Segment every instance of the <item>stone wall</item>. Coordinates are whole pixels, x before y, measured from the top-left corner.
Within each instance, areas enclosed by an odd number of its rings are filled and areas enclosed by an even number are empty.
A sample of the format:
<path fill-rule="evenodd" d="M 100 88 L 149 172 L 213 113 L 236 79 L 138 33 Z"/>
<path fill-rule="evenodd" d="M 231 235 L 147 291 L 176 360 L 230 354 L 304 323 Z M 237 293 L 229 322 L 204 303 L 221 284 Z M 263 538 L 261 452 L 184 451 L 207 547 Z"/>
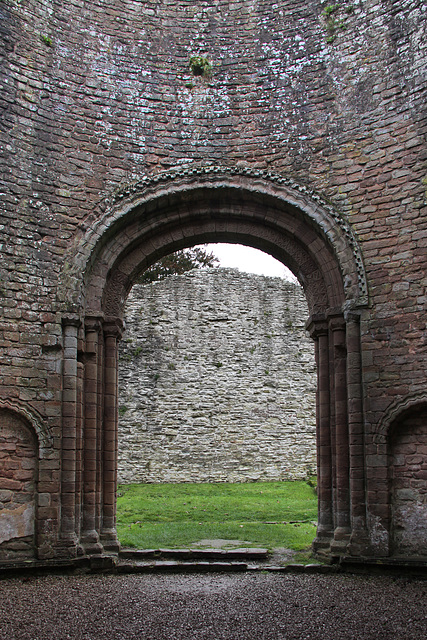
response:
<path fill-rule="evenodd" d="M 392 541 L 394 553 L 400 556 L 411 555 L 421 556 L 425 554 L 427 521 L 427 406 L 424 409 L 410 412 L 400 423 L 394 426 L 392 441 L 392 483 L 392 512 L 393 534 Z"/>
<path fill-rule="evenodd" d="M 35 512 L 35 502 L 37 459 L 34 437 L 25 424 L 8 411 L 0 411 L 0 557 L 0 561 L 7 559 L 26 558 L 34 556 Z"/>
<path fill-rule="evenodd" d="M 315 396 L 316 380 L 313 343 L 303 327 L 309 315 L 302 287 L 280 279 L 247 274 L 231 269 L 211 269 L 207 271 L 196 270 L 149 285 L 135 285 L 126 305 L 126 330 L 120 351 L 119 384 L 119 482 L 187 482 L 273 480 L 302 478 L 316 471 L 315 434 Z"/>
<path fill-rule="evenodd" d="M 176 2 L 172 0 L 68 0 L 0 1 L 0 172 L 2 177 L 0 220 L 0 403 L 15 408 L 37 432 L 46 434 L 37 469 L 36 541 L 38 557 L 69 557 L 114 548 L 116 372 L 116 351 L 123 301 L 139 273 L 166 253 L 202 242 L 238 242 L 263 249 L 286 263 L 303 283 L 313 320 L 312 333 L 319 357 L 319 422 L 324 439 L 319 445 L 322 524 L 318 530 L 327 542 L 334 536 L 346 554 L 388 555 L 391 511 L 390 427 L 410 405 L 415 410 L 427 402 L 427 209 L 425 77 L 427 42 L 425 31 L 427 5 L 424 0 L 338 0 L 331 16 L 321 0 L 263 0 Z M 202 77 L 193 74 L 189 58 L 199 54 L 211 60 L 212 72 Z"/>

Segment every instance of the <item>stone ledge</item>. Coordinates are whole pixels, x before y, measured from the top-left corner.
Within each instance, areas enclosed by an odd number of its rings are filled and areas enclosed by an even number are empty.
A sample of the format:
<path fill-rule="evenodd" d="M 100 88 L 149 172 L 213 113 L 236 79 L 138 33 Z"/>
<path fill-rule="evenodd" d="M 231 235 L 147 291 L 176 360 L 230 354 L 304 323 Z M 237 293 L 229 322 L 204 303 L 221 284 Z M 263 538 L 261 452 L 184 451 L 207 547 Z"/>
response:
<path fill-rule="evenodd" d="M 374 573 L 406 575 L 427 577 L 427 556 L 410 558 L 394 557 L 373 558 L 345 556 L 339 559 L 339 565 L 343 571 L 351 573 Z"/>
<path fill-rule="evenodd" d="M 261 548 L 237 548 L 229 550 L 210 548 L 204 549 L 150 549 L 144 550 L 125 549 L 120 551 L 119 555 L 119 559 L 131 559 L 135 561 L 142 561 L 150 559 L 168 558 L 172 558 L 176 560 L 202 560 L 211 561 L 217 559 L 221 560 L 225 559 L 232 560 L 242 559 L 261 560 L 267 560 L 269 553 L 267 549 Z"/>
<path fill-rule="evenodd" d="M 224 561 L 198 560 L 190 557 L 186 560 L 154 560 L 147 555 L 145 560 L 129 561 L 125 559 L 119 560 L 116 556 L 103 555 L 94 557 L 86 557 L 69 560 L 32 560 L 7 562 L 0 564 L 0 579 L 14 577 L 43 575 L 57 573 L 100 573 L 115 574 L 144 573 L 166 573 L 247 572 L 265 572 L 289 574 L 301 573 L 308 574 L 327 574 L 334 575 L 343 573 L 397 575 L 401 577 L 427 578 L 427 558 L 406 559 L 402 558 L 342 558 L 338 564 L 326 564 L 314 563 L 306 564 L 290 563 L 283 566 L 269 564 L 262 562 L 258 564 L 232 560 L 225 555 Z M 138 553 L 143 557 L 146 552 L 154 554 L 155 550 L 143 550 Z M 177 550 L 192 554 L 192 550 Z"/>

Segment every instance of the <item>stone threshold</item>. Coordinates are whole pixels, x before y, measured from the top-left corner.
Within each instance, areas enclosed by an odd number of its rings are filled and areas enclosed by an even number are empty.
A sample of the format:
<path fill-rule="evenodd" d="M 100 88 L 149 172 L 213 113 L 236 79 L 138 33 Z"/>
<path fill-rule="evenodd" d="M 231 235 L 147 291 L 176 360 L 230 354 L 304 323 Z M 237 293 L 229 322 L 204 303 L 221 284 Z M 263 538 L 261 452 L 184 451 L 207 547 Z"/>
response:
<path fill-rule="evenodd" d="M 289 573 L 293 572 L 322 573 L 339 570 L 337 565 L 311 564 L 306 565 L 294 563 L 289 563 L 278 565 L 269 563 L 271 553 L 267 549 L 259 548 L 236 548 L 228 550 L 212 548 L 204 549 L 170 549 L 142 550 L 124 549 L 119 554 L 117 569 L 117 573 L 149 573 L 172 572 L 178 573 L 260 571 L 279 572 Z"/>
<path fill-rule="evenodd" d="M 270 552 L 265 548 L 235 547 L 232 549 L 226 549 L 210 548 L 196 549 L 192 548 L 176 549 L 163 548 L 157 549 L 122 549 L 119 553 L 119 560 L 126 559 L 130 559 L 138 561 L 151 559 L 166 558 L 178 560 L 204 560 L 208 561 L 229 559 L 227 560 L 250 560 L 267 561 Z"/>
<path fill-rule="evenodd" d="M 65 559 L 7 561 L 0 564 L 0 579 L 30 575 L 94 573 L 116 574 L 179 573 L 250 572 L 265 572 L 289 574 L 337 574 L 341 573 L 394 575 L 400 577 L 413 577 L 427 579 L 427 558 L 368 558 L 342 557 L 332 564 L 311 563 L 307 564 L 290 563 L 279 565 L 269 563 L 269 552 L 265 549 L 236 549 L 230 550 L 206 549 L 202 550 L 184 549 L 160 549 L 156 550 L 124 550 L 118 555 L 96 555 L 88 557 Z"/>
<path fill-rule="evenodd" d="M 183 562 L 181 561 L 166 560 L 143 563 L 119 563 L 117 567 L 117 573 L 123 574 L 126 573 L 189 573 L 222 572 L 265 572 L 288 573 L 338 573 L 341 569 L 336 565 L 309 564 L 307 565 L 299 564 L 289 564 L 284 566 L 280 566 L 259 564 L 260 565 L 241 562 L 216 562 L 192 561 Z"/>
<path fill-rule="evenodd" d="M 344 556 L 339 559 L 339 565 L 343 571 L 350 573 L 373 574 L 409 575 L 417 577 L 423 577 L 427 578 L 427 556 L 410 558 L 396 557 L 381 557 L 377 558 Z"/>

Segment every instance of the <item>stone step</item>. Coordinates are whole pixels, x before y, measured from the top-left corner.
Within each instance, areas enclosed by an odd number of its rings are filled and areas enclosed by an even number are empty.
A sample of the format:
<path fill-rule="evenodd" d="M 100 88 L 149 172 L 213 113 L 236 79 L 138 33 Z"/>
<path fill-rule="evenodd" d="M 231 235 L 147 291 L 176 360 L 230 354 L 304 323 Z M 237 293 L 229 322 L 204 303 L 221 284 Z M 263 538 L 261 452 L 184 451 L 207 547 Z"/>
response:
<path fill-rule="evenodd" d="M 299 573 L 316 574 L 335 573 L 340 572 L 340 567 L 336 565 L 308 564 L 310 565 L 294 564 L 290 564 L 283 566 L 271 565 L 267 563 L 255 564 L 234 561 L 226 562 L 210 561 L 190 561 L 162 560 L 132 561 L 120 560 L 116 567 L 116 572 L 121 574 L 132 573 L 187 573 L 220 572 L 266 571 L 280 573 Z"/>
<path fill-rule="evenodd" d="M 225 562 L 187 561 L 165 560 L 155 560 L 157 561 L 137 562 L 132 562 L 120 561 L 117 566 L 117 573 L 147 573 L 166 572 L 189 573 L 212 572 L 240 572 L 247 571 L 251 568 L 247 563 L 241 562 Z M 253 570 L 258 567 L 252 567 Z"/>
<path fill-rule="evenodd" d="M 122 549 L 119 554 L 119 561 L 124 560 L 143 561 L 168 559 L 178 561 L 205 561 L 210 562 L 219 561 L 223 562 L 238 561 L 246 562 L 255 560 L 260 562 L 267 561 L 269 554 L 268 550 L 263 548 L 244 548 L 226 549 L 228 550 L 214 548 L 198 549 L 145 549 L 141 550 L 131 549 Z"/>

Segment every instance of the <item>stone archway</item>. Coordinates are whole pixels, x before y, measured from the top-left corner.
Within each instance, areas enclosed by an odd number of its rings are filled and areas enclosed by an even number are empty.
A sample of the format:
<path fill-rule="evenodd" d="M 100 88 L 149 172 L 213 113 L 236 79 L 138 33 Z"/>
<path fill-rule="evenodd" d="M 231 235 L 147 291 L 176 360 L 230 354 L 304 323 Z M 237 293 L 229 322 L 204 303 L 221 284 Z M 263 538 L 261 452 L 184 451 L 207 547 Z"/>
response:
<path fill-rule="evenodd" d="M 0 561 L 30 559 L 35 557 L 36 549 L 36 508 L 38 461 L 38 448 L 34 431 L 22 415 L 0 404 L 0 513 L 2 521 L 0 532 Z"/>
<path fill-rule="evenodd" d="M 390 485 L 389 493 L 390 499 L 390 550 L 392 555 L 408 557 L 422 557 L 426 556 L 427 514 L 427 489 L 426 485 L 427 471 L 427 402 L 424 398 L 424 403 L 413 404 L 400 414 L 391 425 L 389 439 L 390 475 L 389 481 Z"/>
<path fill-rule="evenodd" d="M 124 301 L 137 275 L 156 260 L 172 251 L 199 243 L 217 241 L 241 243 L 266 251 L 292 269 L 304 287 L 310 312 L 308 327 L 315 344 L 318 373 L 317 411 L 319 499 L 319 523 L 315 547 L 328 553 L 359 553 L 366 543 L 366 528 L 359 311 L 367 302 L 366 280 L 358 246 L 347 222 L 308 190 L 277 176 L 255 172 L 208 167 L 161 175 L 126 187 L 107 203 L 101 220 L 76 247 L 75 258 L 65 265 L 62 290 L 64 303 L 75 312 L 63 315 L 65 355 L 63 384 L 62 539 L 74 553 L 80 544 L 87 554 L 118 550 L 115 526 L 117 448 L 117 345 L 121 335 Z M 76 282 L 81 271 L 85 274 L 81 289 L 69 287 L 74 271 Z M 80 440 L 83 448 L 80 478 L 75 464 Z M 83 485 L 81 513 L 78 490 Z"/>

